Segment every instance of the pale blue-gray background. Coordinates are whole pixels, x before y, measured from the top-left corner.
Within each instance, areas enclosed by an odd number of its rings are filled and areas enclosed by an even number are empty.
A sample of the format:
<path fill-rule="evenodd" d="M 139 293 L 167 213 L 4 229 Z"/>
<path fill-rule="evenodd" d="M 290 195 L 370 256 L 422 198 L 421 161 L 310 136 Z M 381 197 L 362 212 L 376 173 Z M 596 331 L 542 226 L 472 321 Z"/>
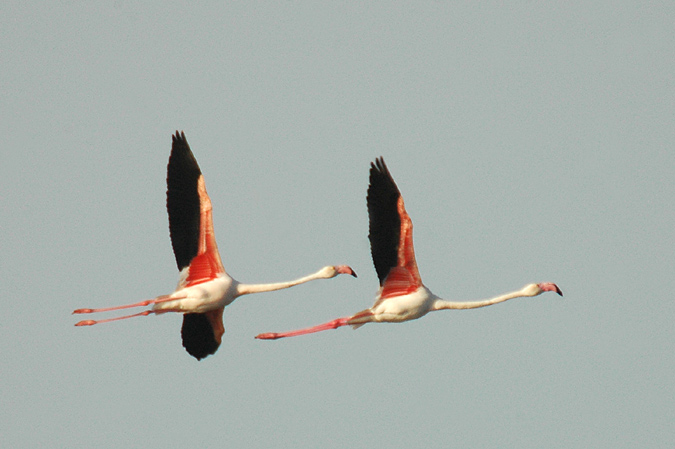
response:
<path fill-rule="evenodd" d="M 1 212 L 0 433 L 2 447 L 171 448 L 194 447 L 281 448 L 316 447 L 541 448 L 545 447 L 670 448 L 675 440 L 673 282 L 675 166 L 675 12 L 671 2 L 434 2 L 339 4 L 323 2 L 120 2 L 4 2 L 0 9 Z M 238 300 L 225 311 L 225 341 L 216 355 L 198 363 L 180 347 L 180 315 L 153 316 L 89 328 L 74 328 L 73 308 L 122 304 L 173 291 L 177 278 L 165 213 L 165 172 L 173 130 L 184 130 L 201 165 L 214 206 L 215 233 L 228 271 L 243 282 L 270 282 L 298 277 L 327 264 L 348 263 L 360 273 L 357 280 L 345 277 Z M 558 282 L 566 297 L 549 294 L 473 311 L 442 312 L 401 325 L 373 325 L 272 342 L 253 340 L 258 332 L 290 330 L 354 313 L 371 305 L 378 285 L 369 255 L 365 199 L 369 161 L 384 155 L 414 220 L 417 257 L 424 282 L 437 294 L 454 300 L 482 298 L 541 281 Z"/>

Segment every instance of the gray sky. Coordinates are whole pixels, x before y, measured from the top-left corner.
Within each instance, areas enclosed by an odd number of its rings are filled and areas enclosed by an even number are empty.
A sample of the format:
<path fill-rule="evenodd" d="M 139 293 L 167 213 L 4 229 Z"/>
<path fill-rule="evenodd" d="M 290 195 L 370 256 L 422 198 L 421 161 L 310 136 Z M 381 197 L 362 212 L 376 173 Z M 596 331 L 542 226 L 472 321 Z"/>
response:
<path fill-rule="evenodd" d="M 0 166 L 3 311 L 1 320 L 0 433 L 5 447 L 179 448 L 190 447 L 298 448 L 673 447 L 675 414 L 673 304 L 675 160 L 675 10 L 670 2 L 584 2 L 542 6 L 537 2 L 427 4 L 379 2 L 338 6 L 301 2 L 111 2 L 107 5 L 5 1 L 0 8 L 0 101 L 3 156 Z M 296 278 L 328 264 L 348 263 L 360 274 L 240 299 L 225 310 L 225 341 L 216 355 L 198 363 L 180 347 L 180 315 L 153 316 L 88 328 L 74 328 L 73 308 L 117 305 L 171 292 L 177 280 L 165 209 L 165 178 L 172 131 L 184 130 L 205 175 L 214 210 L 216 236 L 227 271 L 242 282 L 270 282 Z M 489 297 L 533 282 L 556 281 L 566 297 L 549 294 L 472 311 L 446 311 L 404 324 L 370 325 L 271 342 L 253 340 L 259 332 L 291 330 L 351 314 L 372 305 L 378 282 L 369 255 L 365 199 L 369 162 L 382 154 L 402 192 L 415 226 L 416 253 L 423 280 L 440 297 L 457 300 Z"/>

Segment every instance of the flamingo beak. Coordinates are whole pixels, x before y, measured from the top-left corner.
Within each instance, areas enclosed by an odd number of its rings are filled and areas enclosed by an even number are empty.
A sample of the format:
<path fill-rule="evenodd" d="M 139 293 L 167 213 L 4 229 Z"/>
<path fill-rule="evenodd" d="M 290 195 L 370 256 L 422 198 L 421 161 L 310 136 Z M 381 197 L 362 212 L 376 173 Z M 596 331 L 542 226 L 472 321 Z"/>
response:
<path fill-rule="evenodd" d="M 539 288 L 543 291 L 551 291 L 555 292 L 561 296 L 563 296 L 563 294 L 559 287 L 556 284 L 552 283 L 542 283 L 538 284 Z"/>
<path fill-rule="evenodd" d="M 356 278 L 357 278 L 357 274 L 355 272 L 351 267 L 345 265 L 341 265 L 339 266 L 335 266 L 335 268 L 338 274 L 348 274 Z"/>

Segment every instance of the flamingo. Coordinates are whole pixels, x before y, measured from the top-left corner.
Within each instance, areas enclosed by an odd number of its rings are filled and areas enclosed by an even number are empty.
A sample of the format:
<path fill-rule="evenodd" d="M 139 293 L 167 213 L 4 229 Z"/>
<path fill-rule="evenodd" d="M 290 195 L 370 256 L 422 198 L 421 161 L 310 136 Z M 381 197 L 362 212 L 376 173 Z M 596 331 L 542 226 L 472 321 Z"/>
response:
<path fill-rule="evenodd" d="M 224 333 L 223 318 L 224 308 L 240 296 L 248 294 L 273 291 L 291 287 L 318 279 L 329 279 L 341 274 L 349 274 L 356 277 L 356 273 L 347 265 L 327 266 L 312 274 L 292 281 L 266 284 L 245 284 L 237 281 L 227 274 L 222 264 L 216 243 L 212 220 L 212 204 L 206 191 L 204 177 L 183 133 L 175 132 L 167 172 L 167 206 L 171 241 L 180 275 L 177 289 L 172 293 L 136 303 L 120 306 L 94 309 L 90 308 L 76 309 L 73 314 L 85 314 L 152 305 L 151 309 L 135 314 L 100 320 L 82 320 L 74 326 L 86 326 L 140 316 L 170 312 L 183 313 L 182 342 L 188 353 L 199 360 L 215 353 L 220 345 Z"/>
<path fill-rule="evenodd" d="M 422 282 L 415 258 L 412 234 L 412 222 L 405 208 L 401 194 L 382 157 L 371 163 L 367 201 L 369 217 L 369 236 L 372 257 L 380 284 L 374 305 L 370 308 L 351 316 L 339 318 L 313 327 L 281 333 L 265 333 L 257 335 L 257 339 L 270 340 L 308 334 L 349 325 L 355 329 L 372 322 L 384 322 L 397 323 L 417 319 L 430 312 L 449 309 L 470 309 L 484 307 L 520 297 L 533 297 L 549 291 L 557 292 L 562 297 L 562 292 L 556 284 L 547 282 L 527 285 L 521 289 L 488 299 L 468 302 L 457 302 L 444 300 L 432 293 Z"/>

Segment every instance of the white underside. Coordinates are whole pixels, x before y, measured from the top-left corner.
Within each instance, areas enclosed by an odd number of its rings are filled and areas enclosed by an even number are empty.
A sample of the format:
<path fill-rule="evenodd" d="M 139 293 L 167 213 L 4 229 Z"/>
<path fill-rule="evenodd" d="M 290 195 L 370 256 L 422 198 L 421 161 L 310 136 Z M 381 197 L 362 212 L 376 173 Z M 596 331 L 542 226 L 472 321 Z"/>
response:
<path fill-rule="evenodd" d="M 392 297 L 388 298 L 375 307 L 371 309 L 374 315 L 372 320 L 378 322 L 400 322 L 412 320 L 422 317 L 428 313 L 437 297 L 428 289 L 424 285 L 411 294 Z"/>
<path fill-rule="evenodd" d="M 179 288 L 169 296 L 177 298 L 177 299 L 169 301 L 157 303 L 153 306 L 153 310 L 157 313 L 170 312 L 201 313 L 227 306 L 235 300 L 237 296 L 236 281 L 227 275 L 223 274 L 212 280 L 199 284 L 185 288 Z"/>

